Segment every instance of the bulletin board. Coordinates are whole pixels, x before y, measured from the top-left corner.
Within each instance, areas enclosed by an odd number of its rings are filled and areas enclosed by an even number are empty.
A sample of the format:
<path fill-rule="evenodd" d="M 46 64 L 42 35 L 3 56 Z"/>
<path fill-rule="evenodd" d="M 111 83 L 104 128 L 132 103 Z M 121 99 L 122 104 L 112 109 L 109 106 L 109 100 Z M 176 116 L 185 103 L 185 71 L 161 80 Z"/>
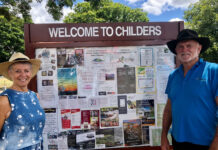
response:
<path fill-rule="evenodd" d="M 44 108 L 46 115 L 46 122 L 43 134 L 43 141 L 44 149 L 61 149 L 59 150 L 71 149 L 159 149 L 163 110 L 168 96 L 164 93 L 169 74 L 175 67 L 175 57 L 166 46 L 166 42 L 176 38 L 178 32 L 184 28 L 184 22 L 150 22 L 148 23 L 108 23 L 76 24 L 25 24 L 25 44 L 26 54 L 31 58 L 36 58 L 41 60 L 42 64 L 37 76 L 31 82 L 29 88 L 39 93 L 41 106 Z"/>

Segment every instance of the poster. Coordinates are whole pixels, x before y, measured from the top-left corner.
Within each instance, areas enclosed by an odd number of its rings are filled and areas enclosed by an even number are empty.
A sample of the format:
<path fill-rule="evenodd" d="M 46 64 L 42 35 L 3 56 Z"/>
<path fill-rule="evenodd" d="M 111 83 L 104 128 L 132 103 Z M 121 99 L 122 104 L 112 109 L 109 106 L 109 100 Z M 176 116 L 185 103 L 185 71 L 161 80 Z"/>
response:
<path fill-rule="evenodd" d="M 124 68 L 117 68 L 117 84 L 118 94 L 122 94 L 126 93 L 124 94 L 131 93 L 136 93 L 136 80 L 135 71 L 135 67 L 128 67 Z"/>
<path fill-rule="evenodd" d="M 137 76 L 136 74 L 137 93 L 141 94 L 149 92 L 155 92 L 155 77 L 154 68 L 152 67 L 137 67 L 136 70 Z"/>
<path fill-rule="evenodd" d="M 96 131 L 96 148 L 100 149 L 103 148 L 114 147 L 123 146 L 124 142 L 123 139 L 123 135 L 122 128 L 120 127 L 118 128 L 112 128 L 100 129 Z"/>
<path fill-rule="evenodd" d="M 141 117 L 142 121 L 142 125 L 155 125 L 155 116 L 154 111 L 155 113 L 154 108 L 154 100 L 152 99 L 148 99 L 146 100 L 137 100 L 136 103 L 136 112 L 140 119 Z"/>
<path fill-rule="evenodd" d="M 118 102 L 119 114 L 127 114 L 127 96 L 125 95 L 119 95 L 118 98 Z"/>
<path fill-rule="evenodd" d="M 40 105 L 44 108 L 56 108 L 57 106 L 58 97 L 57 90 L 57 63 L 56 50 L 55 48 L 45 49 L 47 48 L 44 48 L 40 49 L 36 49 L 36 58 L 41 60 L 42 63 L 40 68 L 37 74 L 37 87 L 40 99 Z"/>
<path fill-rule="evenodd" d="M 140 60 L 139 58 L 140 62 L 140 66 L 153 66 L 154 64 L 154 59 L 153 48 L 151 47 L 149 48 L 140 48 L 139 50 L 139 54 Z"/>
<path fill-rule="evenodd" d="M 71 109 L 71 128 L 73 129 L 77 129 L 81 128 L 81 117 L 80 113 L 81 113 L 80 109 Z"/>
<path fill-rule="evenodd" d="M 74 68 L 59 68 L 58 71 L 58 77 L 57 75 L 58 81 L 58 94 L 61 95 L 76 95 L 77 93 L 77 78 L 76 69 Z"/>
<path fill-rule="evenodd" d="M 110 54 L 110 59 L 111 57 L 110 63 L 118 68 L 119 67 L 133 67 L 137 65 L 138 65 L 137 54 L 137 47 L 113 47 L 112 52 Z"/>
<path fill-rule="evenodd" d="M 100 109 L 101 113 L 101 127 L 108 127 L 119 126 L 119 111 L 117 107 L 104 107 L 106 108 L 102 108 Z"/>
<path fill-rule="evenodd" d="M 91 110 L 90 113 L 90 122 L 91 128 L 92 130 L 96 130 L 99 129 L 100 124 L 99 120 L 100 122 L 99 110 Z"/>
<path fill-rule="evenodd" d="M 63 109 L 65 110 L 61 110 L 61 118 L 62 128 L 65 129 L 70 129 L 71 127 L 71 110 L 69 109 Z"/>
<path fill-rule="evenodd" d="M 43 131 L 43 133 L 55 133 L 53 132 L 57 133 L 58 131 L 58 113 L 56 108 L 45 108 L 44 110 L 46 119 L 45 120 L 45 125 Z"/>
<path fill-rule="evenodd" d="M 125 146 L 140 145 L 142 144 L 142 134 L 141 121 L 140 119 L 137 119 L 133 120 L 124 120 L 123 123 L 124 136 Z"/>

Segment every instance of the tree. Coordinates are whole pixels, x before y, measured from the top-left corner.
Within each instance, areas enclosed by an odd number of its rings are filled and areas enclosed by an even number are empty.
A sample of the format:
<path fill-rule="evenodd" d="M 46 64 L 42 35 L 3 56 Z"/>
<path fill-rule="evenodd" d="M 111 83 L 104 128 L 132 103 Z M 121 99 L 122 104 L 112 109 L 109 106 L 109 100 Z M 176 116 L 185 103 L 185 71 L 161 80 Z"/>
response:
<path fill-rule="evenodd" d="M 23 20 L 19 18 L 12 16 L 11 17 L 10 21 L 8 21 L 5 17 L 0 15 L 0 53 L 0 62 L 8 61 L 12 53 L 16 51 L 16 52 L 20 52 L 24 53 L 24 39 L 23 24 Z"/>
<path fill-rule="evenodd" d="M 92 23 L 111 22 L 148 22 L 149 20 L 147 16 L 147 13 L 142 11 L 141 9 L 131 9 L 131 8 L 119 3 L 114 3 L 110 0 L 103 0 L 99 1 L 99 3 L 95 2 L 98 0 L 94 0 L 91 2 L 87 2 L 79 3 L 75 6 L 74 10 L 75 12 L 70 13 L 64 18 L 64 22 L 67 23 Z"/>
<path fill-rule="evenodd" d="M 31 8 L 30 4 L 34 1 L 32 0 L 0 0 L 0 15 L 4 15 L 6 18 L 5 13 L 6 15 L 10 14 L 14 15 L 18 14 L 22 14 L 22 16 L 24 20 L 25 23 L 32 23 L 32 21 L 30 13 Z M 71 7 L 72 7 L 75 0 L 48 0 L 46 5 L 48 13 L 49 13 L 53 16 L 54 20 L 61 20 L 59 19 L 63 16 L 63 12 L 62 11 L 64 6 Z M 38 3 L 42 2 L 42 0 L 36 0 Z M 10 11 L 9 13 L 9 9 L 11 9 Z M 5 9 L 6 8 L 8 9 Z"/>
<path fill-rule="evenodd" d="M 211 47 L 204 53 L 200 55 L 205 59 L 205 60 L 218 63 L 218 41 L 217 43 L 218 35 L 217 29 L 218 17 L 218 7 L 217 0 L 200 0 L 200 1 L 194 4 L 190 5 L 189 9 L 186 11 L 185 12 L 184 18 L 187 20 L 187 23 L 185 24 L 187 27 L 197 31 L 200 35 L 200 36 L 209 37 L 211 42 Z"/>

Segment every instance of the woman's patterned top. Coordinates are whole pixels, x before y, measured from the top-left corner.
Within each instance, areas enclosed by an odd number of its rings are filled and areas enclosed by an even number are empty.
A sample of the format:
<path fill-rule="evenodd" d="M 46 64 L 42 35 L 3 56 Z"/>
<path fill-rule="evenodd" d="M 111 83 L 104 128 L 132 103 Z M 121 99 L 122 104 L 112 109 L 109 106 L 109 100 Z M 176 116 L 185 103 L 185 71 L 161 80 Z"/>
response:
<path fill-rule="evenodd" d="M 45 121 L 45 114 L 43 110 L 40 106 L 39 101 L 37 97 L 35 92 L 29 90 L 28 92 L 22 92 L 11 89 L 6 90 L 0 94 L 0 97 L 4 95 L 8 97 L 11 107 L 11 111 L 12 109 L 10 116 L 5 121 L 2 129 L 0 135 L 0 150 L 12 150 L 21 149 L 26 147 L 30 147 L 32 145 L 38 145 L 42 140 L 42 132 L 44 127 Z"/>

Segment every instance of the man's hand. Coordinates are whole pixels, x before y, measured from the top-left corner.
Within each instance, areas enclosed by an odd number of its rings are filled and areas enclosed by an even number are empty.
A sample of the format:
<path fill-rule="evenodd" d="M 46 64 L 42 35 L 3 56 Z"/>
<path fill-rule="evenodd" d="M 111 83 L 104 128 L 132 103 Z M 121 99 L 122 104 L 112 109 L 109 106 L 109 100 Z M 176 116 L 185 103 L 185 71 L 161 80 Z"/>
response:
<path fill-rule="evenodd" d="M 168 136 L 162 135 L 161 138 L 161 150 L 170 150 L 170 146 L 169 141 L 167 137 Z"/>

